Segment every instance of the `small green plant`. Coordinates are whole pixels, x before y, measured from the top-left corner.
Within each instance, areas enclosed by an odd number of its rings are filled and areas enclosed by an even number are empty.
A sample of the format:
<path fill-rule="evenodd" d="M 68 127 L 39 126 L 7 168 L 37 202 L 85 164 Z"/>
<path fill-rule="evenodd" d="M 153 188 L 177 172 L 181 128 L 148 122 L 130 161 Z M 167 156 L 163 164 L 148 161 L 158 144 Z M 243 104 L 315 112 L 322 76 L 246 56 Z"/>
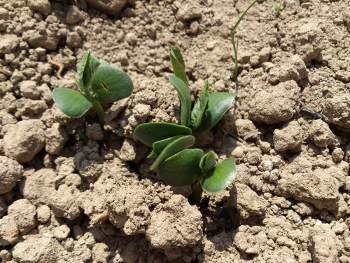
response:
<path fill-rule="evenodd" d="M 283 3 L 282 5 L 280 2 L 274 2 L 272 5 L 272 9 L 273 13 L 277 16 L 281 15 L 280 14 L 284 9 Z"/>
<path fill-rule="evenodd" d="M 75 90 L 64 87 L 56 88 L 53 91 L 53 99 L 56 105 L 68 116 L 74 118 L 80 118 L 92 108 L 94 108 L 101 124 L 104 124 L 105 114 L 101 103 L 107 103 L 116 101 L 129 96 L 133 90 L 133 84 L 129 76 L 124 72 L 112 67 L 104 61 L 100 61 L 93 57 L 90 53 L 86 53 L 78 65 L 78 69 L 79 79 L 76 81 L 80 91 Z"/>
<path fill-rule="evenodd" d="M 232 157 L 218 163 L 216 154 L 212 151 L 206 153 L 201 149 L 195 148 L 191 148 L 195 143 L 195 135 L 210 130 L 218 123 L 233 104 L 235 95 L 228 92 L 221 92 L 209 93 L 209 82 L 205 81 L 204 86 L 194 104 L 192 103 L 188 79 L 185 70 L 185 63 L 180 51 L 178 48 L 172 48 L 170 54 L 170 58 L 174 74 L 170 75 L 169 80 L 177 91 L 180 101 L 180 124 L 168 123 L 162 122 L 146 123 L 138 125 L 134 132 L 134 137 L 147 146 L 152 147 L 152 151 L 148 157 L 155 159 L 150 169 L 157 172 L 164 183 L 174 186 L 179 186 L 192 185 L 195 199 L 198 203 L 202 192 L 202 189 L 210 193 L 221 191 L 231 184 L 235 176 L 235 159 Z"/>

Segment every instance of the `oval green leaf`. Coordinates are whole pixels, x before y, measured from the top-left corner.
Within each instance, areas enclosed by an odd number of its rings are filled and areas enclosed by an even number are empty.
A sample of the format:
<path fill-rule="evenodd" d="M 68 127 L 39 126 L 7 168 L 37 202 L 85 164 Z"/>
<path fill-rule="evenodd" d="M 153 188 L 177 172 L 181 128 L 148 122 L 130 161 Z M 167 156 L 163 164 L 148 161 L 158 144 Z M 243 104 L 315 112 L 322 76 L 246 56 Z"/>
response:
<path fill-rule="evenodd" d="M 101 63 L 95 72 L 92 83 L 91 89 L 94 94 L 96 99 L 102 102 L 112 102 L 130 96 L 133 90 L 133 85 L 132 81 L 128 75 L 124 72 L 120 70 L 116 69 L 112 67 L 106 63 Z"/>
<path fill-rule="evenodd" d="M 217 163 L 217 156 L 215 152 L 211 151 L 210 151 L 207 153 L 201 158 L 200 163 L 199 165 L 203 172 L 204 173 L 210 172 L 216 165 Z"/>
<path fill-rule="evenodd" d="M 179 135 L 188 135 L 192 134 L 192 130 L 185 126 L 171 123 L 159 122 L 152 123 L 146 123 L 138 125 L 135 129 L 134 134 L 134 138 L 138 140 L 147 146 L 151 147 L 153 143 L 171 137 Z"/>
<path fill-rule="evenodd" d="M 235 178 L 236 172 L 235 158 L 231 157 L 219 163 L 215 168 L 212 173 L 203 178 L 201 181 L 202 188 L 207 192 L 212 193 L 219 192 L 223 190 L 230 185 Z"/>
<path fill-rule="evenodd" d="M 158 171 L 161 180 L 165 183 L 172 186 L 181 186 L 190 185 L 200 178 L 201 174 L 201 169 L 199 168 L 199 164 L 200 160 L 204 153 L 201 149 L 186 149 L 179 152 L 171 157 L 167 159 L 159 166 Z"/>
<path fill-rule="evenodd" d="M 70 117 L 75 118 L 79 118 L 83 116 L 92 106 L 92 103 L 86 98 L 78 91 L 66 88 L 55 88 L 52 95 L 55 103 L 62 112 L 63 112 Z"/>
<path fill-rule="evenodd" d="M 191 102 L 191 98 L 190 91 L 187 84 L 182 80 L 176 76 L 174 75 L 170 75 L 169 78 L 170 83 L 174 86 L 178 93 L 179 99 L 180 99 L 181 113 L 181 124 L 187 126 L 190 124 L 191 110 L 191 106 L 192 106 Z"/>
<path fill-rule="evenodd" d="M 92 56 L 90 52 L 87 52 L 78 64 L 77 68 L 80 79 L 78 82 L 79 86 L 82 91 L 86 92 L 92 80 L 92 78 L 96 70 L 100 64 L 100 63 L 97 59 Z"/>
<path fill-rule="evenodd" d="M 188 85 L 188 81 L 185 69 L 185 63 L 182 55 L 180 50 L 176 47 L 172 47 L 170 51 L 170 58 L 173 69 L 174 74 L 184 82 Z"/>
<path fill-rule="evenodd" d="M 148 158 L 154 158 L 158 156 L 166 146 L 177 139 L 181 137 L 181 135 L 177 136 L 175 136 L 158 141 L 153 143 L 152 146 L 152 151 L 148 156 Z"/>
<path fill-rule="evenodd" d="M 209 84 L 207 80 L 206 80 L 203 88 L 199 95 L 199 96 L 192 110 L 191 117 L 191 127 L 195 130 L 199 127 L 202 121 L 203 117 L 208 105 L 209 97 L 209 91 L 208 93 Z"/>
<path fill-rule="evenodd" d="M 221 120 L 224 115 L 232 106 L 234 102 L 235 96 L 236 95 L 231 93 L 225 92 L 217 92 L 209 95 L 208 108 L 205 114 L 206 115 L 201 125 L 198 129 L 199 131 L 203 132 L 211 129 Z"/>
<path fill-rule="evenodd" d="M 195 139 L 196 138 L 191 135 L 186 135 L 188 136 L 182 136 L 167 145 L 156 159 L 150 168 L 153 171 L 158 168 L 158 167 L 164 160 L 181 151 L 194 145 Z"/>

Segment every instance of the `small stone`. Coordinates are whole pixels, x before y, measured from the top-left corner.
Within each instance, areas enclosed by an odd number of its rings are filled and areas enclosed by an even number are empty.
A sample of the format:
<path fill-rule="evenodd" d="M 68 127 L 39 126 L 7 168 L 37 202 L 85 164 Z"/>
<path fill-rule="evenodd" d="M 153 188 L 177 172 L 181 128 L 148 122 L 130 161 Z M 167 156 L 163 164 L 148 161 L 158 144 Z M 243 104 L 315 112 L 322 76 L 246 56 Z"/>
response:
<path fill-rule="evenodd" d="M 237 147 L 233 150 L 231 154 L 233 154 L 231 155 L 239 159 L 240 158 L 242 158 L 244 154 L 243 148 L 240 146 Z"/>
<path fill-rule="evenodd" d="M 305 203 L 297 203 L 297 204 L 292 206 L 293 209 L 299 214 L 303 216 L 308 216 L 312 214 L 314 210 L 314 207 L 313 209 L 312 205 Z"/>
<path fill-rule="evenodd" d="M 232 196 L 236 199 L 234 202 L 236 205 L 241 217 L 244 219 L 248 219 L 250 217 L 257 216 L 263 216 L 267 208 L 268 203 L 267 202 L 264 198 L 259 196 L 248 186 L 244 184 L 236 183 L 235 186 L 232 191 Z"/>
<path fill-rule="evenodd" d="M 53 236 L 59 240 L 63 240 L 67 238 L 68 237 L 70 232 L 70 228 L 66 225 L 62 225 L 58 227 L 56 227 L 53 231 Z"/>
<path fill-rule="evenodd" d="M 271 54 L 271 47 L 265 47 L 261 50 L 260 51 L 258 55 L 259 55 L 259 63 L 269 62 L 268 61 L 270 60 Z"/>
<path fill-rule="evenodd" d="M 196 246 L 203 237 L 202 220 L 202 216 L 196 206 L 191 206 L 188 202 L 186 198 L 180 195 L 173 195 L 166 203 L 160 204 L 152 211 L 150 224 L 146 232 L 146 237 L 150 242 L 153 247 L 163 250 L 164 252 L 170 260 L 178 259 L 182 256 L 181 249 L 185 249 L 186 250 Z"/>
<path fill-rule="evenodd" d="M 59 123 L 54 123 L 51 128 L 47 129 L 45 134 L 46 138 L 46 142 L 45 149 L 48 153 L 57 155 L 60 153 L 68 139 L 69 138 L 67 133 L 63 127 L 61 127 Z"/>
<path fill-rule="evenodd" d="M 202 11 L 199 4 L 197 4 L 194 2 L 187 2 L 178 7 L 177 15 L 176 15 L 179 20 L 183 22 L 187 22 L 199 19 L 202 17 Z"/>
<path fill-rule="evenodd" d="M 267 159 L 263 159 L 262 162 L 261 162 L 259 167 L 261 171 L 270 171 L 268 172 L 272 171 L 273 167 L 273 162 L 271 160 Z"/>
<path fill-rule="evenodd" d="M 6 216 L 0 219 L 0 247 L 3 246 L 7 246 L 13 244 L 17 241 L 19 236 L 19 231 L 16 222 L 13 217 L 9 216 Z"/>
<path fill-rule="evenodd" d="M 282 123 L 290 121 L 298 110 L 298 106 L 300 89 L 295 81 L 286 81 L 288 82 L 279 83 L 278 85 L 258 88 L 258 90 L 253 96 L 249 104 L 249 115 L 251 120 L 255 122 L 263 123 L 268 124 L 273 124 Z"/>
<path fill-rule="evenodd" d="M 328 124 L 322 120 L 313 120 L 310 129 L 310 135 L 311 139 L 315 145 L 321 148 L 326 148 L 329 146 L 333 146 L 337 144 L 337 140 L 336 137 L 330 129 Z"/>
<path fill-rule="evenodd" d="M 235 121 L 235 125 L 237 130 L 237 134 L 239 137 L 244 139 L 244 140 L 252 138 L 255 139 L 258 137 L 259 133 L 259 132 L 254 124 L 251 120 L 245 119 L 238 119 Z"/>
<path fill-rule="evenodd" d="M 151 106 L 146 104 L 137 104 L 133 109 L 132 111 L 134 115 L 135 118 L 142 122 L 149 117 L 151 110 Z"/>
<path fill-rule="evenodd" d="M 19 199 L 12 203 L 8 208 L 8 215 L 14 218 L 14 219 L 21 234 L 26 234 L 36 227 L 37 223 L 36 218 L 36 210 L 35 206 L 30 203 L 27 199 Z"/>
<path fill-rule="evenodd" d="M 9 158 L 5 156 L 0 156 L 0 195 L 11 191 L 22 176 L 23 172 L 23 167 L 16 161 Z"/>
<path fill-rule="evenodd" d="M 259 56 L 258 55 L 254 55 L 250 57 L 250 63 L 252 67 L 255 67 L 259 66 L 260 62 L 259 60 Z"/>
<path fill-rule="evenodd" d="M 4 34 L 6 35 L 2 35 L 0 41 L 0 55 L 8 54 L 12 52 L 16 49 L 19 44 L 19 40 L 17 36 L 13 34 Z"/>
<path fill-rule="evenodd" d="M 15 245 L 12 250 L 13 258 L 18 262 L 38 263 L 61 262 L 65 262 L 61 260 L 67 255 L 67 253 L 59 242 L 55 238 L 51 237 L 42 236 L 36 235 L 32 235 L 23 241 Z"/>
<path fill-rule="evenodd" d="M 102 243 L 97 243 L 93 246 L 92 251 L 92 256 L 93 262 L 106 263 L 107 263 L 111 253 L 109 250 L 109 248 L 106 244 Z"/>
<path fill-rule="evenodd" d="M 321 209 L 326 209 L 332 211 L 337 210 L 337 203 L 339 199 L 339 184 L 336 178 L 328 174 L 324 174 L 323 170 L 319 169 L 312 172 L 314 173 L 296 174 L 292 174 L 284 175 L 278 182 L 278 192 L 287 197 L 292 197 L 303 202 L 308 202 L 315 206 L 316 208 Z"/>
<path fill-rule="evenodd" d="M 311 246 L 310 251 L 311 249 L 312 257 L 314 262 L 338 262 L 338 251 L 340 242 L 334 232 L 330 229 L 329 225 L 318 225 L 312 230 L 310 234 Z"/>
<path fill-rule="evenodd" d="M 10 252 L 10 251 L 3 249 L 5 250 L 1 250 L 0 253 L 0 260 L 3 260 L 1 261 L 0 262 L 4 261 L 2 262 L 10 262 L 12 257 L 11 253 Z"/>
<path fill-rule="evenodd" d="M 340 163 L 344 158 L 345 153 L 344 152 L 341 148 L 337 148 L 333 150 L 332 154 L 332 158 L 335 163 Z"/>
<path fill-rule="evenodd" d="M 137 36 L 134 34 L 136 33 L 130 32 L 125 36 L 126 41 L 131 45 L 133 46 L 137 44 Z"/>
<path fill-rule="evenodd" d="M 73 48 L 77 48 L 82 46 L 82 39 L 80 35 L 76 32 L 68 32 L 67 35 L 67 40 L 66 40 L 68 47 Z"/>
<path fill-rule="evenodd" d="M 37 84 L 35 81 L 27 80 L 28 81 L 24 81 L 20 83 L 19 84 L 20 90 L 23 97 L 31 99 L 39 99 L 40 95 L 40 91 L 37 88 Z"/>
<path fill-rule="evenodd" d="M 50 208 L 46 205 L 42 205 L 37 208 L 37 218 L 39 222 L 43 224 L 47 223 L 50 219 L 51 215 Z"/>
<path fill-rule="evenodd" d="M 126 161 L 131 161 L 135 160 L 136 156 L 136 147 L 135 143 L 131 140 L 127 139 L 125 140 L 124 140 L 123 144 L 120 150 L 119 157 L 121 160 Z"/>
<path fill-rule="evenodd" d="M 276 129 L 273 136 L 274 148 L 279 152 L 287 151 L 288 150 L 296 152 L 301 150 L 301 146 L 303 141 L 302 129 L 298 122 L 296 121 L 292 121 L 280 129 Z"/>
<path fill-rule="evenodd" d="M 51 12 L 51 5 L 49 1 L 50 0 L 28 0 L 28 6 L 29 6 L 31 10 L 36 11 L 44 15 L 44 16 L 48 16 Z"/>
<path fill-rule="evenodd" d="M 268 73 L 269 76 L 268 81 L 272 84 L 276 84 L 280 82 L 283 82 L 291 80 L 298 82 L 308 77 L 308 72 L 305 64 L 301 57 L 297 55 L 293 55 L 295 56 L 284 58 L 283 58 L 281 62 L 271 68 Z"/>
<path fill-rule="evenodd" d="M 67 11 L 66 18 L 66 23 L 72 25 L 76 24 L 80 22 L 84 19 L 84 17 L 82 13 L 77 6 L 73 5 L 72 5 L 70 6 L 69 6 Z"/>
<path fill-rule="evenodd" d="M 4 137 L 4 147 L 5 155 L 16 160 L 21 163 L 25 163 L 31 161 L 35 156 L 38 153 L 44 148 L 45 142 L 45 134 L 43 129 L 44 127 L 43 123 L 39 120 L 23 120 L 12 126 L 7 132 Z"/>

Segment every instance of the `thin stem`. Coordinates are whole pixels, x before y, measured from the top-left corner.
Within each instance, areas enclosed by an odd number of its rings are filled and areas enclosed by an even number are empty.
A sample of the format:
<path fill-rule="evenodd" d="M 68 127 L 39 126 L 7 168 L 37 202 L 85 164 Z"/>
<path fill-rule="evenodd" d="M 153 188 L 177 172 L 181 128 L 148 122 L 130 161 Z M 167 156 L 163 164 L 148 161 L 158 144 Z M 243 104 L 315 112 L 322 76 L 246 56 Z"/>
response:
<path fill-rule="evenodd" d="M 103 125 L 105 124 L 105 113 L 101 104 L 99 101 L 95 100 L 93 103 L 93 106 L 95 110 L 99 120 L 100 124 Z"/>
<path fill-rule="evenodd" d="M 234 66 L 232 74 L 232 77 L 235 82 L 237 82 L 238 74 L 238 43 L 236 44 L 235 36 L 237 27 L 238 27 L 241 21 L 247 13 L 254 5 L 258 0 L 254 0 L 247 8 L 239 17 L 237 21 L 231 29 L 231 42 L 233 46 L 233 54 Z"/>
<path fill-rule="evenodd" d="M 201 186 L 200 183 L 201 182 L 197 182 L 192 185 L 192 198 L 195 204 L 198 205 L 199 205 L 201 200 L 203 191 Z"/>

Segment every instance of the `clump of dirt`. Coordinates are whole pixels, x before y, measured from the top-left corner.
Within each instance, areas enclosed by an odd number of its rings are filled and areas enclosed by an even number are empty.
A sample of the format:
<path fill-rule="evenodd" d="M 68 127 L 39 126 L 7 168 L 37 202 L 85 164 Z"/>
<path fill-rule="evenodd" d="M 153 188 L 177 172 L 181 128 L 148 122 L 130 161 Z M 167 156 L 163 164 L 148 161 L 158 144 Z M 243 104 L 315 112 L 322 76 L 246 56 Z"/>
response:
<path fill-rule="evenodd" d="M 237 87 L 230 79 L 232 67 L 230 27 L 249 3 L 245 1 L 221 0 L 136 1 L 104 0 L 97 5 L 96 1 L 0 0 L 0 155 L 0 262 L 98 262 L 119 263 L 150 262 L 154 263 L 181 262 L 225 263 L 230 262 L 350 262 L 350 178 L 349 173 L 350 151 L 350 33 L 349 0 L 339 1 L 299 0 L 267 1 L 256 4 L 249 12 L 238 29 L 240 74 Z M 205 78 L 209 80 L 211 91 L 237 91 L 237 105 L 212 132 L 202 135 L 199 142 L 218 153 L 220 158 L 234 156 L 237 160 L 237 180 L 231 187 L 218 195 L 205 195 L 199 206 L 189 204 L 190 189 L 165 186 L 149 168 L 146 148 L 133 140 L 133 130 L 138 124 L 149 121 L 177 121 L 179 117 L 179 103 L 176 92 L 165 78 L 171 71 L 167 52 L 172 45 L 178 45 L 183 52 L 193 93 L 199 92 Z M 127 72 L 133 79 L 135 90 L 131 97 L 106 106 L 108 125 L 102 128 L 93 112 L 83 119 L 69 119 L 53 105 L 51 90 L 57 86 L 75 86 L 76 65 L 86 50 Z M 273 5 L 277 3 L 283 8 L 278 13 Z"/>

